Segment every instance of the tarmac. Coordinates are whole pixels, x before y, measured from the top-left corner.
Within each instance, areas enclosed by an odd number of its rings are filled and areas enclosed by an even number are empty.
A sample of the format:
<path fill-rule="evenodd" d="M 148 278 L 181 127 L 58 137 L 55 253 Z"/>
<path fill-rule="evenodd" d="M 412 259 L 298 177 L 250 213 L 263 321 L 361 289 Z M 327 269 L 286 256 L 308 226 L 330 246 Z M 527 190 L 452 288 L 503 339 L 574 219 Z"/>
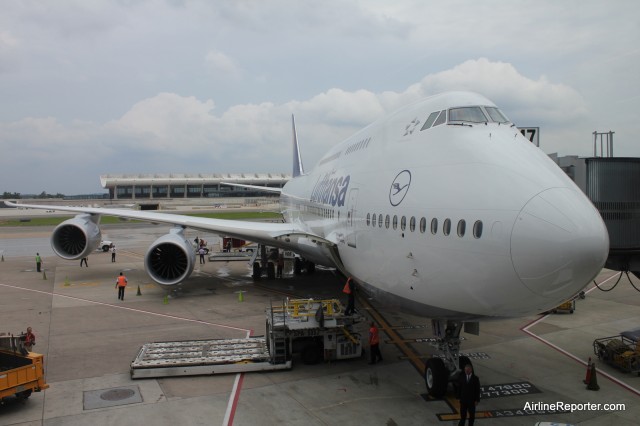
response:
<path fill-rule="evenodd" d="M 361 294 L 355 305 L 365 318 L 361 332 L 365 335 L 369 318 L 380 324 L 383 362 L 370 366 L 367 358 L 307 365 L 295 358 L 292 371 L 131 380 L 129 366 L 144 342 L 241 337 L 264 334 L 264 309 L 286 297 L 342 298 L 343 279 L 330 269 L 317 268 L 314 275 L 295 276 L 287 263 L 284 279 L 253 281 L 247 262 L 208 262 L 197 266 L 191 277 L 166 299 L 167 292 L 149 279 L 143 269 L 142 258 L 150 242 L 168 231 L 166 226 L 121 224 L 105 226 L 102 232 L 119 247 L 115 264 L 108 253 L 97 252 L 88 257 L 89 268 L 79 267 L 79 261 L 65 261 L 51 254 L 48 239 L 50 228 L 0 228 L 0 332 L 19 333 L 31 325 L 37 337 L 34 350 L 45 355 L 46 379 L 50 388 L 23 401 L 9 397 L 0 408 L 0 425 L 207 425 L 422 425 L 457 424 L 459 407 L 451 390 L 443 401 L 427 398 L 422 371 L 424 360 L 437 351 L 423 340 L 431 336 L 430 321 L 370 304 Z M 517 425 L 553 422 L 587 425 L 637 425 L 640 417 L 640 377 L 616 369 L 595 359 L 592 340 L 640 327 L 640 295 L 624 276 L 613 290 L 605 293 L 588 285 L 586 299 L 576 301 L 576 311 L 481 323 L 479 336 L 465 334 L 461 350 L 471 358 L 483 389 L 483 398 L 478 406 L 477 424 Z M 595 360 L 600 391 L 589 391 L 584 383 L 587 358 Z M 118 301 L 115 280 L 121 270 L 129 281 L 124 301 Z M 615 284 L 618 274 L 604 269 L 595 280 L 607 289 Z M 552 411 L 539 404 L 577 404 L 573 412 Z M 35 250 L 44 255 L 44 273 L 36 273 Z M 216 236 L 199 234 L 215 246 Z M 606 411 L 604 404 L 625 404 Z M 23 241 L 33 253 L 24 253 Z M 602 404 L 598 410 L 585 404 Z"/>

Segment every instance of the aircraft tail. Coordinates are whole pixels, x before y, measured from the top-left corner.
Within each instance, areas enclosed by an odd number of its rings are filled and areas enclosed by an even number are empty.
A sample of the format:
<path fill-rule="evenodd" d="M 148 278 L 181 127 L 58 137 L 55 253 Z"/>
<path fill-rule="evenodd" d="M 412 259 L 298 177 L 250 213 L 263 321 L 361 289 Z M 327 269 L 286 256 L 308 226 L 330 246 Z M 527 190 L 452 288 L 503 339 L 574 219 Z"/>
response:
<path fill-rule="evenodd" d="M 293 142 L 293 166 L 292 177 L 294 178 L 305 174 L 299 148 L 295 123 L 294 115 L 292 113 L 292 120 Z"/>

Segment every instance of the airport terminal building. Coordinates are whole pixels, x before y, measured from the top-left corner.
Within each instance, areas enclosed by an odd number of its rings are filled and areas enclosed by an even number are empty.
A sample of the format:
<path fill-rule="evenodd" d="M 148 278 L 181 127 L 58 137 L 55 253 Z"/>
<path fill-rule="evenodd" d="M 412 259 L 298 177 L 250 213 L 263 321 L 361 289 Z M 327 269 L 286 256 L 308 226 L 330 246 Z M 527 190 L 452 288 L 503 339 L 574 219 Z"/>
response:
<path fill-rule="evenodd" d="M 125 200 L 207 198 L 252 197 L 264 197 L 266 192 L 246 188 L 234 187 L 222 184 L 222 182 L 271 187 L 272 188 L 282 188 L 287 181 L 291 179 L 291 175 L 280 173 L 244 173 L 232 174 L 226 173 L 204 174 L 125 174 L 115 175 L 109 174 L 100 176 L 101 185 L 109 191 L 109 200 Z"/>

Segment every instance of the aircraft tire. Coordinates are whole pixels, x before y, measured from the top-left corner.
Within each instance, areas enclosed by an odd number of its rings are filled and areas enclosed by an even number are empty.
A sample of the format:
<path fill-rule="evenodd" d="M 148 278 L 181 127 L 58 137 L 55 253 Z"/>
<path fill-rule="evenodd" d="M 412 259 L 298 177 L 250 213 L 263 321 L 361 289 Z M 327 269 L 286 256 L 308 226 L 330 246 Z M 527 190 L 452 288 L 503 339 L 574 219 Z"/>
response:
<path fill-rule="evenodd" d="M 428 394 L 432 397 L 440 400 L 446 392 L 448 381 L 448 377 L 449 373 L 442 359 L 438 358 L 430 358 L 426 361 L 425 368 L 425 382 Z"/>

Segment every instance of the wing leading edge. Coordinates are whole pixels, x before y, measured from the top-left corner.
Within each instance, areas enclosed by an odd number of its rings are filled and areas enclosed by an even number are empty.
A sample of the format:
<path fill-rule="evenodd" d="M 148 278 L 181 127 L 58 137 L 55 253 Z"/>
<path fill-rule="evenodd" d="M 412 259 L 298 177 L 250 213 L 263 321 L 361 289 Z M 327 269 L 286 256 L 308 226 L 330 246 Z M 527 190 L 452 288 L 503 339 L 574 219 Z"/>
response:
<path fill-rule="evenodd" d="M 13 207 L 24 207 L 37 209 L 65 211 L 74 213 L 96 215 L 100 216 L 104 215 L 139 220 L 146 222 L 160 223 L 211 232 L 224 236 L 229 236 L 242 239 L 246 239 L 254 242 L 289 248 L 296 246 L 289 241 L 285 241 L 284 237 L 290 236 L 303 237 L 319 241 L 325 241 L 322 237 L 314 234 L 294 223 L 271 223 L 204 218 L 173 214 L 155 212 L 118 209 L 100 208 L 66 207 L 46 205 L 38 205 L 18 204 L 5 201 L 6 205 Z"/>

